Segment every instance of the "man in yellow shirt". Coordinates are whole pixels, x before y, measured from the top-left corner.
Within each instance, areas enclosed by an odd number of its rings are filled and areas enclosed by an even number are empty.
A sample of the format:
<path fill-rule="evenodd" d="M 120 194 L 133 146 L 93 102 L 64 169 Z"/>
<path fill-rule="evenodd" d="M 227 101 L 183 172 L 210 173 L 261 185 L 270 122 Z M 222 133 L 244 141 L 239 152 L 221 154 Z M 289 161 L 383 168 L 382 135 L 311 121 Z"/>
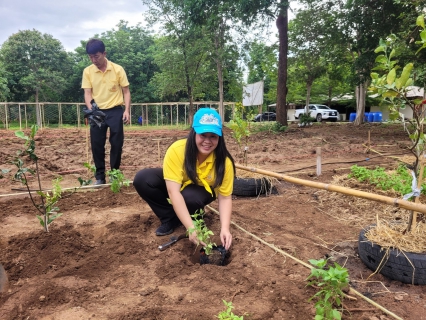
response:
<path fill-rule="evenodd" d="M 96 178 L 95 185 L 106 183 L 105 176 L 105 146 L 108 127 L 110 131 L 109 141 L 111 146 L 110 157 L 110 165 L 111 169 L 119 169 L 121 162 L 122 149 L 124 141 L 124 132 L 123 123 L 129 123 L 130 117 L 130 108 L 131 98 L 127 76 L 123 68 L 119 65 L 107 60 L 104 42 L 98 39 L 90 39 L 86 46 L 86 51 L 93 65 L 84 68 L 82 80 L 82 89 L 84 89 L 84 97 L 86 106 L 90 111 L 95 103 L 105 115 L 104 121 L 98 126 L 94 121 L 90 121 L 90 133 L 93 159 L 96 167 L 95 178 Z M 123 103 L 125 107 L 123 111 Z"/>

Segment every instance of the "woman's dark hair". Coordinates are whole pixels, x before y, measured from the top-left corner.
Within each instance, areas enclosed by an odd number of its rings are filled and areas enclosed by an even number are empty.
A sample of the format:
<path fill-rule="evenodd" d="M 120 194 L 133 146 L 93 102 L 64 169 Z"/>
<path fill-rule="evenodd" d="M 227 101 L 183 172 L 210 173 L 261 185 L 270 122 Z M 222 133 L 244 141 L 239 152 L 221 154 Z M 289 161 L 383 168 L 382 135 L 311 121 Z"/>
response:
<path fill-rule="evenodd" d="M 196 133 L 192 127 L 187 139 L 185 153 L 184 168 L 187 175 L 191 181 L 195 184 L 197 184 L 197 177 L 198 179 L 196 168 L 198 148 L 197 148 L 195 140 Z M 235 165 L 234 160 L 229 152 L 226 147 L 225 141 L 223 136 L 219 136 L 218 144 L 214 151 L 216 157 L 215 164 L 215 170 L 216 178 L 213 187 L 214 189 L 222 184 L 225 172 L 225 165 L 227 156 L 231 160 L 233 167 L 234 173 L 235 175 Z"/>
<path fill-rule="evenodd" d="M 94 54 L 99 53 L 97 52 L 104 53 L 105 51 L 105 46 L 103 42 L 101 40 L 97 39 L 91 39 L 87 42 L 86 47 L 86 53 L 89 54 Z"/>

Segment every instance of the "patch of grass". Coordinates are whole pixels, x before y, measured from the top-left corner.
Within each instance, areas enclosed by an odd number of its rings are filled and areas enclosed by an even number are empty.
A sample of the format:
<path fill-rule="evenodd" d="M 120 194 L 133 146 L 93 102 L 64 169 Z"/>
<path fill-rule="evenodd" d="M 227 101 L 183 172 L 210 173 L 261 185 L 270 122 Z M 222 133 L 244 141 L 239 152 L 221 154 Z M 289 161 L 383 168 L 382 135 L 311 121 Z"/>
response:
<path fill-rule="evenodd" d="M 385 191 L 389 190 L 393 190 L 401 195 L 409 194 L 412 190 L 412 181 L 413 179 L 410 172 L 406 166 L 401 163 L 396 170 L 392 172 L 386 172 L 385 168 L 377 167 L 374 169 L 370 169 L 363 167 L 355 165 L 351 167 L 351 173 L 349 176 L 350 178 L 354 178 L 361 182 L 367 182 L 375 186 L 380 189 Z M 423 183 L 421 193 L 426 194 L 425 185 Z"/>

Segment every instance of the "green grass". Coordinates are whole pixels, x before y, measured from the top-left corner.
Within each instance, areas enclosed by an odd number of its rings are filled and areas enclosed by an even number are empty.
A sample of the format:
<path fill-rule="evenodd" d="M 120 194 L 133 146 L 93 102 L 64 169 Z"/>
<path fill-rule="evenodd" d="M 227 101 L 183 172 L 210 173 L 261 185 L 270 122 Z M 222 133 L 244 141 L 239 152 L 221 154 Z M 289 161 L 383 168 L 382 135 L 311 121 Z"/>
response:
<path fill-rule="evenodd" d="M 397 169 L 393 172 L 387 172 L 384 168 L 378 167 L 374 169 L 370 169 L 363 167 L 355 165 L 351 167 L 351 174 L 349 174 L 349 177 L 354 178 L 361 182 L 367 182 L 375 186 L 380 189 L 385 191 L 389 190 L 393 190 L 398 193 L 402 196 L 411 192 L 412 192 L 412 177 L 410 172 L 404 164 L 400 164 Z M 426 185 L 422 183 L 422 189 L 421 193 L 426 195 Z"/>

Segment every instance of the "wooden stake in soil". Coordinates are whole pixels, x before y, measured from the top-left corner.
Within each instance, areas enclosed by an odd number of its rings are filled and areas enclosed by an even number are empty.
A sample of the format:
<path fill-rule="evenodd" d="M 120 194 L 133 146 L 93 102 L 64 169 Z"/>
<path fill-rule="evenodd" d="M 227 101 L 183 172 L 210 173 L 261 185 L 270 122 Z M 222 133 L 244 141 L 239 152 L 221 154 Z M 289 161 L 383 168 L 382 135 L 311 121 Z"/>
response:
<path fill-rule="evenodd" d="M 317 157 L 317 165 L 316 172 L 317 176 L 320 176 L 321 174 L 321 147 L 317 147 L 316 151 Z"/>
<path fill-rule="evenodd" d="M 365 153 L 369 153 L 370 151 L 371 144 L 370 137 L 370 129 L 368 132 L 368 138 L 367 147 Z"/>
<path fill-rule="evenodd" d="M 158 138 L 160 139 L 152 139 L 153 141 L 157 141 L 158 155 L 158 162 L 160 166 L 162 165 L 161 160 L 160 142 L 162 140 L 168 140 L 168 138 L 164 138 L 166 139 Z"/>

